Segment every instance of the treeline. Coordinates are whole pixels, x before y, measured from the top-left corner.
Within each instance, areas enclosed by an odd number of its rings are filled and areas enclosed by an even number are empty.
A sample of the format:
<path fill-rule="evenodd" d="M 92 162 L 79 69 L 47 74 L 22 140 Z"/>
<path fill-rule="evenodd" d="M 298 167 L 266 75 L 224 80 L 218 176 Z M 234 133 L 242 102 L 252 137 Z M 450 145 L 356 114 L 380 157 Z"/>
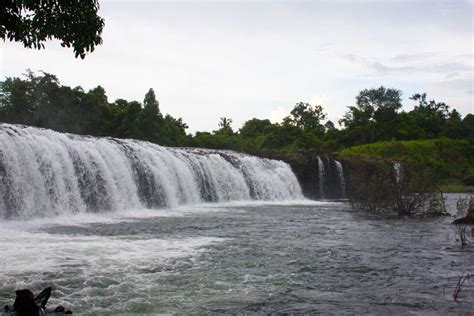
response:
<path fill-rule="evenodd" d="M 23 78 L 8 78 L 0 84 L 0 121 L 48 128 L 62 132 L 123 138 L 135 138 L 169 146 L 186 146 L 228 149 L 251 152 L 274 151 L 294 152 L 299 151 L 320 151 L 331 152 L 354 145 L 372 143 L 380 141 L 428 139 L 443 137 L 474 140 L 474 114 L 469 114 L 464 117 L 444 103 L 428 100 L 426 94 L 417 94 L 411 97 L 415 107 L 409 112 L 401 110 L 401 91 L 384 87 L 363 90 L 357 95 L 355 105 L 348 107 L 348 111 L 339 121 L 341 128 L 337 128 L 333 122 L 326 120 L 326 115 L 321 105 L 313 106 L 307 103 L 298 102 L 282 123 L 272 123 L 267 119 L 250 119 L 236 132 L 231 127 L 232 119 L 223 117 L 218 123 L 218 129 L 212 132 L 197 132 L 194 136 L 186 134 L 187 124 L 180 118 L 162 114 L 153 89 L 149 90 L 142 102 L 119 99 L 109 103 L 104 89 L 100 86 L 86 92 L 80 87 L 73 88 L 60 85 L 57 76 L 42 72 L 38 74 L 28 71 Z"/>
<path fill-rule="evenodd" d="M 163 115 L 160 111 L 158 102 L 153 89 L 148 90 L 144 98 L 143 103 L 118 99 L 110 103 L 103 88 L 99 86 L 86 92 L 79 86 L 74 88 L 60 85 L 57 76 L 43 72 L 38 75 L 28 70 L 23 78 L 7 78 L 0 86 L 0 122 L 22 124 L 47 128 L 62 132 L 100 136 L 109 136 L 121 138 L 134 138 L 171 146 L 184 145 L 186 136 L 185 130 L 188 126 L 179 118 L 175 118 L 170 115 Z"/>

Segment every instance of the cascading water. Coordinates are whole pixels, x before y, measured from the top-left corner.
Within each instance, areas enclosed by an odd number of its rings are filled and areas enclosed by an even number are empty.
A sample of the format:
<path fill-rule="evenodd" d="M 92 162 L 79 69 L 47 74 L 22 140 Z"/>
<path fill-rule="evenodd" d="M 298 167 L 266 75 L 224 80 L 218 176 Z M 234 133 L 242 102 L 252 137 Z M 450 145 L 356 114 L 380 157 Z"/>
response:
<path fill-rule="evenodd" d="M 168 148 L 147 142 L 108 138 L 98 138 L 59 133 L 54 131 L 17 125 L 0 124 L 0 219 L 40 217 L 77 212 L 95 212 L 146 207 L 166 207 L 210 201 L 219 202 L 238 200 L 285 200 L 302 198 L 301 188 L 290 167 L 284 162 L 259 158 L 230 151 Z"/>
<path fill-rule="evenodd" d="M 334 161 L 335 163 L 339 180 L 340 190 L 342 199 L 343 198 L 345 198 L 346 192 L 345 194 L 346 188 L 344 173 L 342 163 L 336 160 Z"/>
<path fill-rule="evenodd" d="M 319 183 L 319 192 L 320 198 L 324 198 L 325 194 L 324 188 L 325 182 L 325 173 L 324 164 L 321 158 L 318 155 L 317 159 L 318 163 Z"/>
<path fill-rule="evenodd" d="M 400 184 L 401 181 L 403 176 L 402 167 L 401 163 L 397 161 L 395 161 L 393 167 L 394 167 L 395 175 L 395 179 L 397 184 Z"/>

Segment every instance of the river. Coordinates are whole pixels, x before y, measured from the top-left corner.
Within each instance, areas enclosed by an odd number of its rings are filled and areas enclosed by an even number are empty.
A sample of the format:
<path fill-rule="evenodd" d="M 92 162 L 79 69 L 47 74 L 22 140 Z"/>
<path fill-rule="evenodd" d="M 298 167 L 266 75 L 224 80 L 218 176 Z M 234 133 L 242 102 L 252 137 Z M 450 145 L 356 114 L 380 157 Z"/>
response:
<path fill-rule="evenodd" d="M 461 273 L 471 272 L 474 259 L 473 246 L 461 249 L 449 217 L 417 220 L 413 219 L 389 218 L 354 212 L 343 202 L 302 201 L 286 202 L 244 202 L 205 204 L 157 210 L 132 210 L 110 214 L 80 214 L 53 218 L 3 222 L 0 226 L 0 250 L 4 257 L 0 264 L 0 302 L 13 302 L 15 289 L 27 287 L 38 291 L 45 286 L 54 286 L 51 304 L 63 304 L 79 315 L 113 314 L 204 313 L 218 313 L 375 314 L 471 314 L 474 306 L 474 289 L 472 282 L 465 285 L 456 303 L 451 296 Z"/>

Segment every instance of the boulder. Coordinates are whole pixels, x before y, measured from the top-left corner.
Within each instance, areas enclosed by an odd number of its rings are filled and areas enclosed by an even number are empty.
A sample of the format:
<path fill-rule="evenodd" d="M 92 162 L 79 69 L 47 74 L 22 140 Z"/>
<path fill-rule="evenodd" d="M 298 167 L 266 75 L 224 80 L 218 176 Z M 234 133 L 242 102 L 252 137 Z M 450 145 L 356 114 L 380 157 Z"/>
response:
<path fill-rule="evenodd" d="M 460 218 L 453 221 L 453 224 L 458 225 L 462 224 L 467 225 L 474 225 L 474 196 L 471 196 L 469 204 L 467 213 L 465 217 Z"/>

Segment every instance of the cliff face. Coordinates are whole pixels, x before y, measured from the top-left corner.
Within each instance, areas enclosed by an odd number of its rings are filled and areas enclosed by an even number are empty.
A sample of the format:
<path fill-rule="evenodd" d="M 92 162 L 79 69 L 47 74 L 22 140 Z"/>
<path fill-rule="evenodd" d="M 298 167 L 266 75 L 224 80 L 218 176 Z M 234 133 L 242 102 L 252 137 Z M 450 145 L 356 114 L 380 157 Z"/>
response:
<path fill-rule="evenodd" d="M 313 154 L 287 153 L 271 153 L 260 156 L 272 159 L 282 160 L 288 163 L 297 177 L 302 188 L 305 197 L 311 199 L 338 199 L 346 197 L 345 168 L 339 161 L 332 157 Z"/>
<path fill-rule="evenodd" d="M 269 153 L 261 156 L 267 158 L 281 160 L 288 163 L 297 177 L 303 191 L 305 197 L 311 199 L 337 199 L 350 198 L 360 194 L 361 189 L 366 189 L 373 184 L 374 188 L 368 190 L 377 191 L 383 195 L 384 193 L 377 188 L 377 181 L 378 177 L 389 180 L 396 177 L 393 162 L 384 159 L 380 159 L 359 157 L 344 157 L 340 158 L 335 156 L 321 155 L 310 153 Z"/>

